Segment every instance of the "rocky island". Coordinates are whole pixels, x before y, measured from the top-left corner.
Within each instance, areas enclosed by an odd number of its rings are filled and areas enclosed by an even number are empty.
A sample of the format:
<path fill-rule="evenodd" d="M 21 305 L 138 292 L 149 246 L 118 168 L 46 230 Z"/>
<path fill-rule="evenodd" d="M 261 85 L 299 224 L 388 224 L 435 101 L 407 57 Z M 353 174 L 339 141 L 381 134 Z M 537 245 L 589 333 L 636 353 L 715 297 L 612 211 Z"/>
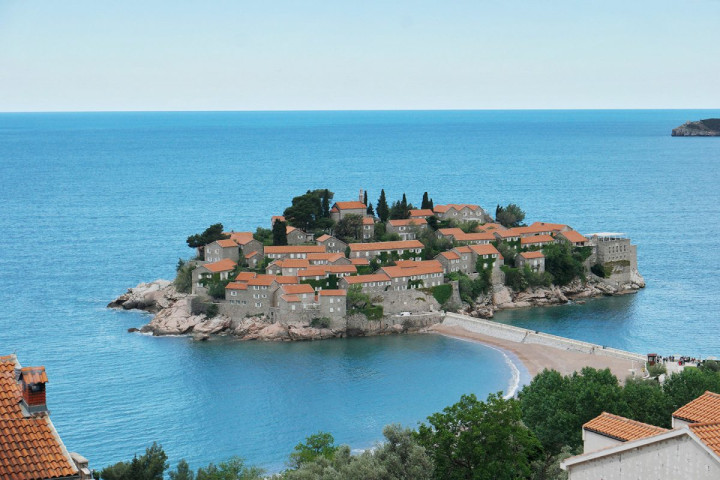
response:
<path fill-rule="evenodd" d="M 686 123 L 672 130 L 672 136 L 720 136 L 720 119 L 716 118 L 708 119 L 697 121 L 686 122 Z"/>
<path fill-rule="evenodd" d="M 593 297 L 634 293 L 646 285 L 637 268 L 636 248 L 625 235 L 614 233 L 581 234 L 566 224 L 541 222 L 524 225 L 525 214 L 517 205 L 497 206 L 494 219 L 478 204 L 435 205 L 426 192 L 419 209 L 408 203 L 405 196 L 389 206 L 383 190 L 374 209 L 362 189 L 358 200 L 331 204 L 332 192 L 317 189 L 295 198 L 282 216 L 271 217 L 271 230 L 260 227 L 254 232 L 226 231 L 220 223 L 186 239 L 189 246 L 196 249 L 195 259 L 179 261 L 175 281 L 159 280 L 132 288 L 109 304 L 111 308 L 142 310 L 156 314 L 140 331 L 157 335 L 191 335 L 201 341 L 212 335 L 230 335 L 245 340 L 289 341 L 416 332 L 443 321 L 447 311 L 490 319 L 496 310 L 557 305 Z"/>

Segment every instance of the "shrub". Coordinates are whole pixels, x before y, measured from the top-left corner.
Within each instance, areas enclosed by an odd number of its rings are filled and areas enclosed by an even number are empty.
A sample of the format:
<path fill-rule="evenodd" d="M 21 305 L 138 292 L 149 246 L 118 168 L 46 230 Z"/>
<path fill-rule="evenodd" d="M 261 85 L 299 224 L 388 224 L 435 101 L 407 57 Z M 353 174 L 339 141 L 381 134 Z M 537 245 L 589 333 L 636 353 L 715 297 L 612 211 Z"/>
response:
<path fill-rule="evenodd" d="M 192 271 L 196 267 L 194 267 L 187 262 L 179 258 L 176 270 L 177 270 L 176 278 L 174 279 L 173 283 L 177 291 L 181 293 L 190 293 L 192 288 Z"/>
<path fill-rule="evenodd" d="M 433 297 L 437 300 L 440 305 L 444 305 L 452 296 L 452 286 L 449 284 L 443 284 L 435 287 L 432 290 Z"/>
<path fill-rule="evenodd" d="M 651 377 L 656 377 L 662 374 L 666 374 L 667 372 L 666 366 L 664 364 L 656 363 L 656 364 L 648 366 L 648 372 Z"/>
<path fill-rule="evenodd" d="M 215 303 L 212 303 L 207 306 L 206 313 L 205 311 L 206 318 L 210 319 L 213 318 L 218 315 L 219 311 L 219 305 Z"/>
<path fill-rule="evenodd" d="M 326 329 L 330 327 L 331 320 L 329 318 L 325 317 L 321 317 L 319 318 L 313 318 L 311 321 L 310 326 L 316 328 L 324 328 Z"/>
<path fill-rule="evenodd" d="M 383 317 L 384 311 L 382 305 L 367 305 L 362 311 L 369 320 L 379 320 Z"/>

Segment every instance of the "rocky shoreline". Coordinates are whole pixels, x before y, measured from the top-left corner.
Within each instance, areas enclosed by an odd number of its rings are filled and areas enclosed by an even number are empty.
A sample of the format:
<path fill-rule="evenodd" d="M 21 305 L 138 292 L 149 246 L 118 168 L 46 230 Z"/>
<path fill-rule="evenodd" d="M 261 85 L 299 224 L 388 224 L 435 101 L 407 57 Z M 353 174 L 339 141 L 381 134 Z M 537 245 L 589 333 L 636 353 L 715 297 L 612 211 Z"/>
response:
<path fill-rule="evenodd" d="M 442 316 L 434 312 L 406 317 L 388 316 L 376 321 L 369 321 L 362 315 L 350 315 L 342 328 L 316 328 L 302 323 L 290 324 L 270 323 L 262 315 L 235 319 L 220 314 L 209 319 L 203 314 L 192 314 L 191 295 L 178 292 L 169 280 L 157 280 L 152 282 L 139 284 L 108 304 L 109 308 L 128 310 L 140 310 L 155 314 L 151 321 L 139 329 L 131 328 L 130 332 L 150 333 L 155 336 L 172 335 L 192 335 L 195 340 L 204 341 L 214 335 L 231 336 L 240 340 L 279 341 L 301 341 L 358 336 L 368 336 L 420 332 L 442 321 Z M 644 279 L 635 271 L 629 282 L 614 287 L 594 278 L 585 283 L 577 280 L 566 286 L 530 289 L 520 292 L 513 292 L 506 287 L 500 287 L 493 292 L 478 299 L 476 304 L 461 309 L 460 313 L 482 318 L 492 318 L 497 310 L 525 308 L 566 304 L 571 301 L 580 302 L 587 298 L 633 294 L 645 286 Z"/>
<path fill-rule="evenodd" d="M 688 122 L 680 126 L 673 129 L 671 133 L 672 136 L 720 136 L 720 119 L 706 119 L 704 120 Z"/>

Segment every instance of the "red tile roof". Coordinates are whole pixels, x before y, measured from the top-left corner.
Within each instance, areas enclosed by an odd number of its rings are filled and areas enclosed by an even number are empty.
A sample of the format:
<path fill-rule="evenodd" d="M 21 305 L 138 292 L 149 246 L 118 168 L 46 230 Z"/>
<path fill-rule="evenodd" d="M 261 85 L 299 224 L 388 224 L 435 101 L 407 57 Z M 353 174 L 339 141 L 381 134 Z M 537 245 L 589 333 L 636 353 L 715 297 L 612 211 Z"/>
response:
<path fill-rule="evenodd" d="M 374 218 L 370 217 L 363 217 L 362 221 L 363 225 L 374 225 L 375 221 Z"/>
<path fill-rule="evenodd" d="M 533 235 L 535 236 L 525 237 L 521 238 L 521 245 L 535 244 L 542 243 L 550 243 L 554 242 L 554 238 L 549 235 Z"/>
<path fill-rule="evenodd" d="M 401 219 L 389 220 L 388 222 L 391 226 L 395 227 L 402 226 L 416 226 L 427 225 L 427 220 L 423 218 L 410 218 L 408 219 Z"/>
<path fill-rule="evenodd" d="M 283 294 L 280 298 L 289 303 L 294 303 L 301 302 L 300 298 L 295 295 L 293 295 Z"/>
<path fill-rule="evenodd" d="M 392 278 L 400 278 L 431 274 L 443 274 L 443 266 L 437 261 L 433 261 L 436 263 L 432 265 L 429 264 L 419 265 L 415 267 L 409 267 L 389 266 L 381 268 L 381 271 Z"/>
<path fill-rule="evenodd" d="M 326 271 L 322 268 L 318 268 L 314 267 L 311 268 L 300 270 L 297 273 L 298 278 L 307 277 L 326 277 Z"/>
<path fill-rule="evenodd" d="M 366 205 L 359 201 L 350 201 L 346 202 L 336 202 L 334 206 L 341 210 L 346 209 L 361 209 L 365 210 L 367 208 Z"/>
<path fill-rule="evenodd" d="M 38 367 L 25 367 L 21 369 L 21 377 L 27 384 L 38 383 L 48 383 L 48 378 L 47 378 L 44 366 Z"/>
<path fill-rule="evenodd" d="M 302 253 L 325 253 L 325 246 L 309 245 L 299 245 L 293 246 L 287 245 L 289 246 L 265 246 L 265 254 L 279 254 Z"/>
<path fill-rule="evenodd" d="M 257 275 L 256 277 L 248 281 L 248 285 L 253 286 L 269 286 L 278 278 L 274 275 Z"/>
<path fill-rule="evenodd" d="M 466 253 L 471 253 L 469 246 L 458 246 L 460 247 L 455 247 L 453 250 L 457 251 L 455 252 Z"/>
<path fill-rule="evenodd" d="M 297 276 L 275 276 L 275 282 L 276 282 L 281 285 L 294 284 L 300 283 L 299 282 L 299 280 Z"/>
<path fill-rule="evenodd" d="M 706 444 L 716 454 L 720 456 L 720 422 L 713 422 L 709 423 L 702 423 L 690 424 L 689 429 L 700 438 L 702 442 Z"/>
<path fill-rule="evenodd" d="M 273 223 L 273 224 L 277 221 L 285 222 L 286 220 L 284 216 L 272 216 L 271 219 L 271 223 Z"/>
<path fill-rule="evenodd" d="M 666 429 L 604 412 L 583 425 L 583 429 L 622 441 L 628 441 L 648 437 L 668 431 Z"/>
<path fill-rule="evenodd" d="M 530 251 L 528 252 L 521 252 L 520 255 L 521 256 L 526 259 L 543 258 L 544 258 L 544 254 L 540 251 Z"/>
<path fill-rule="evenodd" d="M 478 255 L 500 255 L 499 251 L 491 244 L 486 244 L 482 245 L 470 245 L 469 248 L 471 251 Z"/>
<path fill-rule="evenodd" d="M 460 256 L 456 253 L 451 251 L 447 251 L 445 252 L 441 252 L 439 255 L 449 260 L 453 260 L 460 259 Z"/>
<path fill-rule="evenodd" d="M 290 295 L 314 293 L 314 290 L 312 286 L 308 284 L 298 284 L 294 285 L 283 285 L 281 288 L 284 294 L 290 294 Z"/>
<path fill-rule="evenodd" d="M 256 274 L 253 272 L 239 272 L 236 276 L 234 280 L 238 282 L 246 282 L 250 280 L 251 279 L 256 277 Z"/>
<path fill-rule="evenodd" d="M 333 237 L 327 234 L 324 234 L 322 235 L 316 239 L 316 241 L 321 242 L 323 242 Z"/>
<path fill-rule="evenodd" d="M 434 211 L 440 213 L 444 213 L 453 208 L 458 211 L 459 211 L 466 207 L 471 210 L 474 211 L 480 208 L 478 205 L 468 204 L 449 204 L 445 205 L 434 205 Z"/>
<path fill-rule="evenodd" d="M 225 234 L 230 234 L 230 239 L 234 241 L 240 245 L 244 245 L 254 239 L 252 232 L 230 232 Z"/>
<path fill-rule="evenodd" d="M 253 251 L 249 253 L 244 257 L 247 259 L 249 259 L 256 255 L 260 254 L 259 253 L 258 251 Z"/>
<path fill-rule="evenodd" d="M 349 284 L 360 284 L 374 282 L 386 282 L 390 280 L 388 276 L 384 274 L 380 273 L 374 274 L 343 277 L 343 278 Z"/>
<path fill-rule="evenodd" d="M 342 289 L 331 289 L 327 290 L 320 290 L 319 293 L 320 296 L 346 296 L 347 292 L 346 290 Z"/>
<path fill-rule="evenodd" d="M 433 266 L 442 265 L 436 260 L 432 259 L 430 260 L 423 260 L 419 261 L 411 260 L 399 260 L 395 262 L 395 266 L 403 268 L 414 268 L 420 266 Z"/>
<path fill-rule="evenodd" d="M 478 232 L 486 232 L 500 230 L 506 230 L 506 228 L 502 225 L 498 223 L 487 223 L 476 227 L 475 231 Z"/>
<path fill-rule="evenodd" d="M 230 282 L 226 285 L 225 289 L 228 290 L 247 290 L 248 285 L 247 283 L 235 282 Z"/>
<path fill-rule="evenodd" d="M 349 245 L 351 251 L 368 251 L 391 250 L 421 249 L 425 247 L 423 245 L 419 240 L 408 240 L 406 241 L 391 241 L 385 242 L 363 243 L 353 243 Z"/>
<path fill-rule="evenodd" d="M 354 258 L 350 259 L 352 265 L 360 266 L 364 266 L 369 265 L 369 259 L 365 258 Z"/>
<path fill-rule="evenodd" d="M 216 262 L 204 264 L 201 266 L 214 273 L 224 272 L 227 271 L 231 271 L 235 268 L 237 264 L 233 260 L 229 259 L 223 259 Z"/>
<path fill-rule="evenodd" d="M 320 266 L 325 272 L 330 273 L 356 273 L 357 269 L 355 265 L 349 264 L 345 264 L 343 265 L 324 265 Z"/>
<path fill-rule="evenodd" d="M 563 231 L 558 234 L 564 237 L 569 241 L 573 243 L 578 243 L 587 242 L 588 239 L 576 231 L 572 230 L 567 231 Z"/>
<path fill-rule="evenodd" d="M 522 235 L 518 232 L 517 232 L 513 229 L 507 229 L 505 230 L 493 230 L 492 232 L 495 237 L 500 238 L 508 238 L 519 237 Z"/>
<path fill-rule="evenodd" d="M 282 268 L 305 268 L 309 267 L 310 263 L 307 259 L 284 259 L 277 261 L 276 265 Z"/>
<path fill-rule="evenodd" d="M 409 211 L 410 215 L 410 217 L 429 217 L 434 215 L 434 212 L 430 209 L 414 209 Z"/>
<path fill-rule="evenodd" d="M 672 414 L 673 417 L 692 423 L 699 423 L 716 422 L 720 421 L 720 394 L 706 391 L 703 395 L 681 407 Z"/>
<path fill-rule="evenodd" d="M 442 228 L 438 230 L 443 236 L 452 236 L 461 235 L 465 233 L 462 229 L 458 228 Z"/>
<path fill-rule="evenodd" d="M 220 247 L 227 248 L 236 247 L 238 246 L 236 242 L 234 240 L 230 239 L 220 239 L 222 240 L 217 240 L 216 242 Z"/>

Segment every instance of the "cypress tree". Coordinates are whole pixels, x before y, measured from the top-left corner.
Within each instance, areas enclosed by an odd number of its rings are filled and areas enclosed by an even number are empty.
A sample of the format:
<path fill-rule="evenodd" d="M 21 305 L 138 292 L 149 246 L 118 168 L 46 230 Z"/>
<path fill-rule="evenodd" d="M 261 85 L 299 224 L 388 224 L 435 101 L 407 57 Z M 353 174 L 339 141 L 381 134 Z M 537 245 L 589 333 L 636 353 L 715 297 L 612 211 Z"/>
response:
<path fill-rule="evenodd" d="M 421 204 L 421 209 L 428 209 L 430 204 L 428 193 L 429 192 L 424 192 Z"/>
<path fill-rule="evenodd" d="M 277 221 L 273 224 L 272 233 L 273 241 L 273 245 L 276 246 L 287 245 L 287 226 L 286 222 Z"/>
<path fill-rule="evenodd" d="M 408 205 L 405 192 L 403 194 L 401 202 L 402 214 L 402 218 L 409 218 L 409 212 Z"/>
<path fill-rule="evenodd" d="M 373 216 L 375 215 L 374 211 L 372 203 L 371 203 L 367 206 L 366 213 L 367 215 L 375 217 Z"/>
<path fill-rule="evenodd" d="M 322 216 L 327 219 L 330 215 L 329 210 L 330 212 L 329 197 L 329 192 L 326 188 L 323 193 L 322 206 Z"/>
<path fill-rule="evenodd" d="M 378 216 L 382 222 L 387 222 L 389 215 L 389 206 L 388 206 L 384 189 L 382 189 L 377 204 L 376 212 Z"/>
<path fill-rule="evenodd" d="M 363 202 L 367 207 L 368 204 L 368 196 L 367 191 L 364 191 L 364 195 Z"/>

